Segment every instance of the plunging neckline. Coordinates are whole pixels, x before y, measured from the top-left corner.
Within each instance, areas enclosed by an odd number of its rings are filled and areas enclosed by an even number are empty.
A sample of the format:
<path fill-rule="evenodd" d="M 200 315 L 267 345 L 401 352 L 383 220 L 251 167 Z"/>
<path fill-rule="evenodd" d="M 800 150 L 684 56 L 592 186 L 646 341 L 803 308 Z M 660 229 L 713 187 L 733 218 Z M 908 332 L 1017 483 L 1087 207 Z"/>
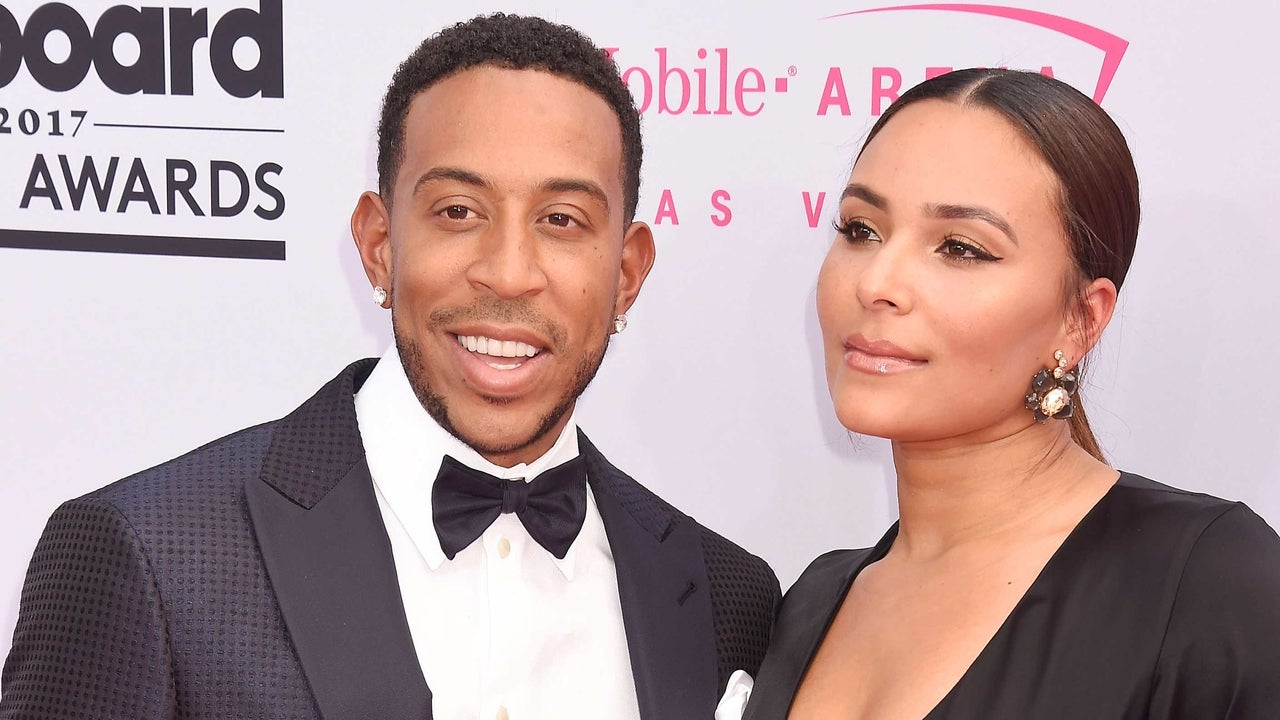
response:
<path fill-rule="evenodd" d="M 1118 478 L 1081 518 L 1054 551 L 995 631 L 945 695 L 923 716 L 920 720 L 942 720 L 936 713 L 947 706 L 959 690 L 984 662 L 992 649 L 1007 633 L 1010 626 L 1024 610 L 1030 597 L 1041 595 L 1041 590 L 1053 580 L 1053 571 L 1060 562 L 1060 558 L 1071 554 L 1071 547 L 1078 542 L 1102 513 L 1102 509 L 1116 492 L 1116 488 L 1124 484 L 1127 474 L 1121 471 Z M 788 718 L 800 687 L 836 617 L 842 608 L 856 579 L 866 567 L 883 559 L 891 548 L 899 529 L 899 521 L 895 521 L 862 561 L 855 565 L 825 621 L 822 631 L 810 649 L 804 668 L 792 693 L 791 702 L 786 710 Z"/>

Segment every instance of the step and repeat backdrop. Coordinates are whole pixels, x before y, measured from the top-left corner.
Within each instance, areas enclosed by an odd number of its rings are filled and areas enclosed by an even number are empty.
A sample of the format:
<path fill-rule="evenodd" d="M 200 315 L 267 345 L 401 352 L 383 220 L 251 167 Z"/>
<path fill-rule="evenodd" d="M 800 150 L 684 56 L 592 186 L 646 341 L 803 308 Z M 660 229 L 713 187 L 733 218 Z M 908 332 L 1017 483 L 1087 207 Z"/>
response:
<path fill-rule="evenodd" d="M 578 27 L 613 53 L 643 113 L 646 150 L 639 218 L 652 224 L 659 245 L 655 270 L 579 410 L 579 423 L 615 462 L 675 504 L 771 562 L 786 587 L 820 551 L 872 543 L 896 515 L 887 442 L 848 435 L 834 418 L 826 391 L 814 303 L 816 271 L 834 235 L 830 224 L 851 160 L 870 124 L 902 90 L 951 67 L 1002 66 L 1033 69 L 1072 83 L 1110 111 L 1130 139 L 1142 180 L 1143 224 L 1135 263 L 1084 390 L 1091 418 L 1114 465 L 1169 483 L 1246 501 L 1274 524 L 1280 523 L 1280 347 L 1276 276 L 1280 263 L 1274 209 L 1280 177 L 1273 29 L 1280 24 L 1280 4 L 1024 0 L 1008 5 L 835 0 L 808 2 L 412 2 L 312 3 L 252 0 L 139 4 L 4 2 L 0 5 L 0 363 L 6 380 L 0 398 L 0 653 L 8 650 L 26 563 L 47 517 L 59 503 L 228 433 L 285 414 L 352 359 L 380 354 L 390 341 L 389 316 L 373 305 L 347 226 L 358 193 L 374 186 L 375 126 L 381 93 L 399 61 L 427 34 L 475 14 L 497 10 L 537 14 Z"/>

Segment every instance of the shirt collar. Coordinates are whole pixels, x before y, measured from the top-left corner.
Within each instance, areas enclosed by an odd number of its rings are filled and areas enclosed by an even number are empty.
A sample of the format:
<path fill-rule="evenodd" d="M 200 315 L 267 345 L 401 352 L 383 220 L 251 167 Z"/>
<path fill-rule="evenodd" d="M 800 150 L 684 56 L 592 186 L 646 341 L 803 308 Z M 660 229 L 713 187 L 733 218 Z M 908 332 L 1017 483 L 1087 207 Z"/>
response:
<path fill-rule="evenodd" d="M 505 479 L 522 477 L 531 482 L 539 473 L 577 457 L 579 452 L 575 420 L 572 415 L 549 451 L 533 461 L 506 468 L 494 464 L 445 430 L 425 411 L 409 383 L 394 343 L 382 356 L 366 381 L 355 395 L 355 408 L 360 433 L 373 481 L 429 568 L 434 571 L 446 560 L 435 531 L 431 509 L 432 487 L 444 455 L 448 454 L 469 467 Z M 548 554 L 567 579 L 573 580 L 576 540 L 562 560 Z"/>

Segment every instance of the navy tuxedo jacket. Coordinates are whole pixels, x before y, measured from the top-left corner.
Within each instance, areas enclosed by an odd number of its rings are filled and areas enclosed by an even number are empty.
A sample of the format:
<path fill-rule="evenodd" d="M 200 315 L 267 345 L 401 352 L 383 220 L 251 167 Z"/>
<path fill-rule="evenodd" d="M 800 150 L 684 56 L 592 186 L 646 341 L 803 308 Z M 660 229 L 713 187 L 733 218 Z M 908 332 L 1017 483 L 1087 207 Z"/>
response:
<path fill-rule="evenodd" d="M 365 359 L 348 367 L 299 408 L 279 421 L 249 428 L 61 506 L 52 516 L 35 551 L 26 579 L 12 648 L 4 667 L 0 719 L 309 718 L 431 718 L 431 698 L 408 631 L 389 541 L 379 513 L 356 421 L 353 396 L 376 362 Z M 680 513 L 609 463 L 583 435 L 578 439 L 616 564 L 623 619 L 643 720 L 707 720 L 732 670 L 756 672 L 765 650 L 780 594 L 777 579 L 765 563 Z M 566 697 L 565 717 L 592 717 Z"/>

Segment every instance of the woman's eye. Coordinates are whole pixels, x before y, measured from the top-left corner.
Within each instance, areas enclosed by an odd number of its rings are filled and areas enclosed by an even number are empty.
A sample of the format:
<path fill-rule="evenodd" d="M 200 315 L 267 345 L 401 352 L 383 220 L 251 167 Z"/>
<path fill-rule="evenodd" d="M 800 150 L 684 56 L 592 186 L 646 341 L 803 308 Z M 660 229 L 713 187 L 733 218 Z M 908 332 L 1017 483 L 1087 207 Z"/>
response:
<path fill-rule="evenodd" d="M 837 232 L 844 237 L 851 243 L 859 243 L 875 241 L 880 239 L 876 232 L 868 225 L 858 220 L 850 220 L 846 221 L 837 221 L 834 227 Z"/>
<path fill-rule="evenodd" d="M 449 219 L 454 220 L 466 220 L 472 212 L 464 206 L 458 205 L 454 205 L 445 208 L 442 214 Z"/>
<path fill-rule="evenodd" d="M 970 261 L 994 261 L 1002 259 L 994 256 L 975 246 L 963 241 L 953 238 L 947 238 L 938 249 L 938 252 L 951 259 Z"/>

